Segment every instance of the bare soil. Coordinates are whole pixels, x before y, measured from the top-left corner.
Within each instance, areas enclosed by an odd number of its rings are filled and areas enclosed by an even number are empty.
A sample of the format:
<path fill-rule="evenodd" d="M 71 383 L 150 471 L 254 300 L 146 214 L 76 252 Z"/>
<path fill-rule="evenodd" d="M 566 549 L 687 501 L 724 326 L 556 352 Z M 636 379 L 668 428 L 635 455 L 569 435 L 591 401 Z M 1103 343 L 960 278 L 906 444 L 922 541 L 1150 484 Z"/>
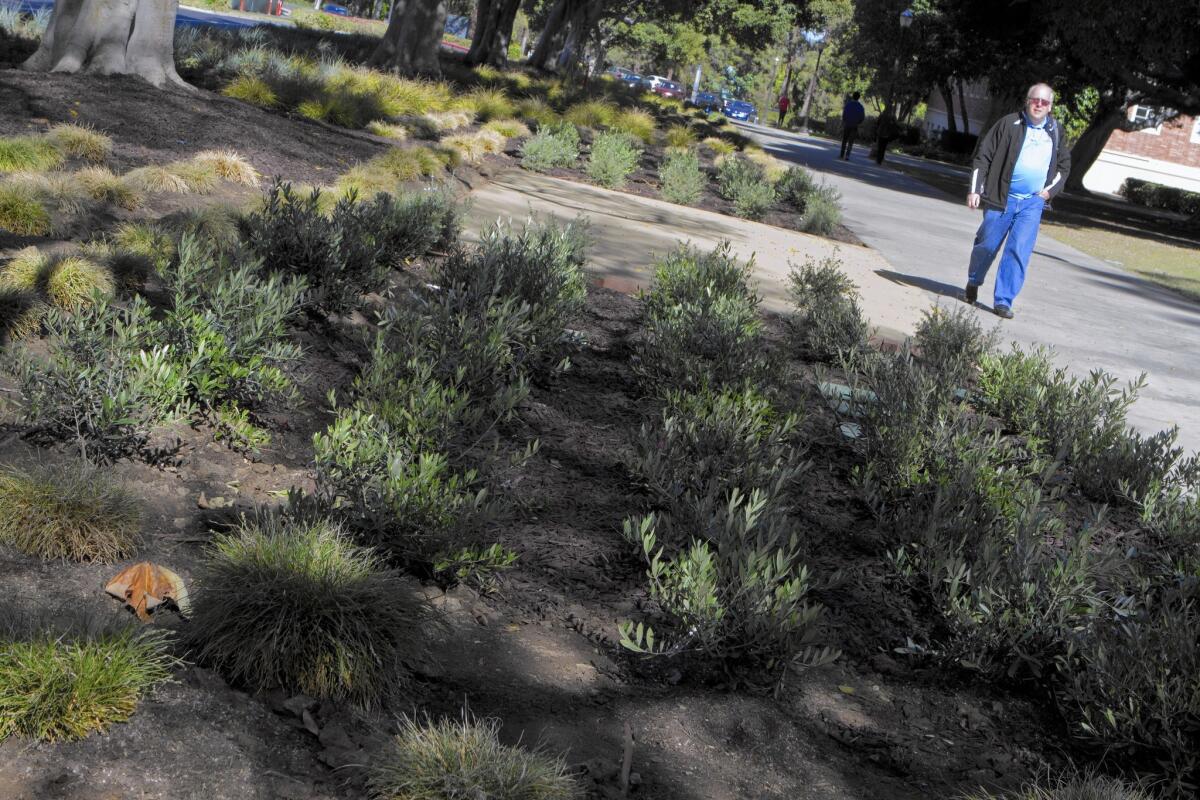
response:
<path fill-rule="evenodd" d="M 717 680 L 688 662 L 648 665 L 617 646 L 619 620 L 642 617 L 646 599 L 642 569 L 619 534 L 623 517 L 649 509 L 627 467 L 639 424 L 654 410 L 638 390 L 629 362 L 640 319 L 637 299 L 593 287 L 584 316 L 573 324 L 586 338 L 564 378 L 535 387 L 511 436 L 541 441 L 540 451 L 507 490 L 511 511 L 495 521 L 489 535 L 519 553 L 519 560 L 490 595 L 418 585 L 450 626 L 403 702 L 371 714 L 274 691 L 253 696 L 197 663 L 142 702 L 131 721 L 75 743 L 53 745 L 10 739 L 0 744 L 0 797 L 15 800 L 204 798 L 208 800 L 308 800 L 362 797 L 363 770 L 404 712 L 459 715 L 464 708 L 503 720 L 503 737 L 564 753 L 591 798 L 617 797 L 626 727 L 632 732 L 633 796 L 670 800 L 945 798 L 982 785 L 1008 787 L 1065 762 L 1057 744 L 1065 738 L 1046 721 L 1039 701 L 923 668 L 892 652 L 915 629 L 909 601 L 889 587 L 875 523 L 846 483 L 852 458 L 818 398 L 805 398 L 813 464 L 798 492 L 816 573 L 842 576 L 820 592 L 830 611 L 826 640 L 844 653 L 833 665 L 790 675 L 777 694 Z M 60 121 L 87 121 L 115 138 L 114 167 L 124 168 L 185 158 L 200 149 L 233 147 L 264 173 L 314 183 L 382 150 L 383 142 L 264 112 L 205 93 L 156 92 L 133 81 L 1 71 L 0 134 Z M 325 426 L 324 394 L 349 382 L 364 356 L 357 341 L 365 320 L 295 331 L 307 354 L 299 375 L 305 401 L 273 418 L 272 445 L 251 458 L 232 451 L 201 426 L 175 429 L 176 455 L 159 464 L 121 461 L 110 469 L 144 503 L 144 547 L 137 559 L 167 564 L 191 584 L 210 536 L 293 487 L 311 488 L 311 434 Z M 117 606 L 101 587 L 125 565 L 49 564 L 0 548 L 0 585 L 11 594 L 105 612 Z M 0 426 L 0 464 L 68 463 L 70 447 L 27 440 L 11 420 Z M 154 623 L 180 629 L 187 622 L 166 611 Z M 797 377 L 809 367 L 793 362 Z"/>

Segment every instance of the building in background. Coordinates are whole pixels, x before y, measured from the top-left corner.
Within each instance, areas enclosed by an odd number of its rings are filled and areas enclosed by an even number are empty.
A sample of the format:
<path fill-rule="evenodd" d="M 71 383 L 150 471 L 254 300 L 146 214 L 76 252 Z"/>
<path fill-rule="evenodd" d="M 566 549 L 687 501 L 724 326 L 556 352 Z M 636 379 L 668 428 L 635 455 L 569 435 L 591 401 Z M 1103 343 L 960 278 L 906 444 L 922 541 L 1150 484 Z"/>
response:
<path fill-rule="evenodd" d="M 1117 193 L 1127 177 L 1200 193 L 1200 118 L 1180 115 L 1156 125 L 1132 131 L 1117 130 L 1112 133 L 1104 149 L 1084 179 L 1084 187 L 1093 192 Z M 1158 117 L 1158 109 L 1144 106 L 1133 106 L 1127 111 L 1130 122 L 1144 122 Z"/>

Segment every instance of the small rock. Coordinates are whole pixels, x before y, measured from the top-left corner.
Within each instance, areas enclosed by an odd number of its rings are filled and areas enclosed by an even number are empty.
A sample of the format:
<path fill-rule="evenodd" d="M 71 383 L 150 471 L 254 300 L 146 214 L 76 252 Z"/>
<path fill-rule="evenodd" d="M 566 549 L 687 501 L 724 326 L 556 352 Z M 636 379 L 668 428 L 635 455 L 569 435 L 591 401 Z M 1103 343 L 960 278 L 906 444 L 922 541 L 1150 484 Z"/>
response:
<path fill-rule="evenodd" d="M 190 520 L 185 517 L 176 517 L 173 521 L 173 525 L 175 529 L 182 530 L 188 527 Z"/>
<path fill-rule="evenodd" d="M 676 685 L 682 681 L 683 675 L 681 671 L 677 668 L 672 668 L 667 674 L 666 679 L 669 684 Z"/>
<path fill-rule="evenodd" d="M 303 694 L 299 694 L 288 698 L 281 703 L 284 709 L 298 717 L 302 716 L 303 712 L 316 706 L 318 701 Z"/>
<path fill-rule="evenodd" d="M 353 750 L 356 746 L 347 733 L 342 725 L 337 723 L 332 723 L 321 729 L 318 735 L 319 742 L 325 747 L 330 748 L 346 750 Z"/>
<path fill-rule="evenodd" d="M 642 782 L 642 778 L 639 772 L 631 772 L 629 776 L 629 784 L 630 788 L 639 786 Z"/>
<path fill-rule="evenodd" d="M 311 713 L 307 708 L 302 712 L 301 716 L 304 726 L 308 731 L 314 735 L 319 736 L 320 729 Z"/>
<path fill-rule="evenodd" d="M 360 764 L 364 763 L 364 752 L 360 749 L 355 749 L 351 750 L 336 748 L 326 748 L 318 754 L 317 758 L 323 763 L 332 768 L 338 768 L 354 764 Z"/>

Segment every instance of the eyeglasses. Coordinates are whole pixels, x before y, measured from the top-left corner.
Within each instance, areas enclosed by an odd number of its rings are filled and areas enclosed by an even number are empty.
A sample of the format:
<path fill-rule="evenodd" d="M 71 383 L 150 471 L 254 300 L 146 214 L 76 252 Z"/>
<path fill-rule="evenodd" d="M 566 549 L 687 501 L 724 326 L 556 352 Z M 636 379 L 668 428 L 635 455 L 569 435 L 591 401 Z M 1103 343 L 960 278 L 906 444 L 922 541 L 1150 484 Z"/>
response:
<path fill-rule="evenodd" d="M 1052 104 L 1052 100 L 1043 98 L 1034 97 L 1030 97 L 1026 100 L 1034 106 L 1041 106 L 1050 107 Z"/>

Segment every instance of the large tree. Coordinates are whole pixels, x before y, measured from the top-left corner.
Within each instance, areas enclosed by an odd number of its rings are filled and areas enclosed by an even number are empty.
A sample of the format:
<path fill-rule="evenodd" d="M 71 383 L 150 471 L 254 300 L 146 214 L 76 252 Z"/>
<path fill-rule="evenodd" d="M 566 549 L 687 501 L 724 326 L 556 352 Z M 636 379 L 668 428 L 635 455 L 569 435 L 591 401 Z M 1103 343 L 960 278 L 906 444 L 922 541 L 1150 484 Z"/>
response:
<path fill-rule="evenodd" d="M 440 75 L 439 50 L 444 33 L 447 11 L 445 0 L 395 0 L 385 33 L 368 62 L 373 66 L 411 76 L 420 75 L 436 77 Z"/>
<path fill-rule="evenodd" d="M 72 73 L 89 72 L 107 75 L 127 74 L 137 76 L 159 87 L 166 85 L 187 86 L 175 71 L 173 46 L 176 0 L 57 0 L 48 26 L 38 49 L 22 66 L 28 70 Z"/>
<path fill-rule="evenodd" d="M 501 67 L 507 64 L 508 50 L 511 41 L 514 23 L 522 0 L 479 0 L 477 8 L 476 24 L 471 46 L 466 57 L 467 62 L 471 64 L 488 64 Z"/>

